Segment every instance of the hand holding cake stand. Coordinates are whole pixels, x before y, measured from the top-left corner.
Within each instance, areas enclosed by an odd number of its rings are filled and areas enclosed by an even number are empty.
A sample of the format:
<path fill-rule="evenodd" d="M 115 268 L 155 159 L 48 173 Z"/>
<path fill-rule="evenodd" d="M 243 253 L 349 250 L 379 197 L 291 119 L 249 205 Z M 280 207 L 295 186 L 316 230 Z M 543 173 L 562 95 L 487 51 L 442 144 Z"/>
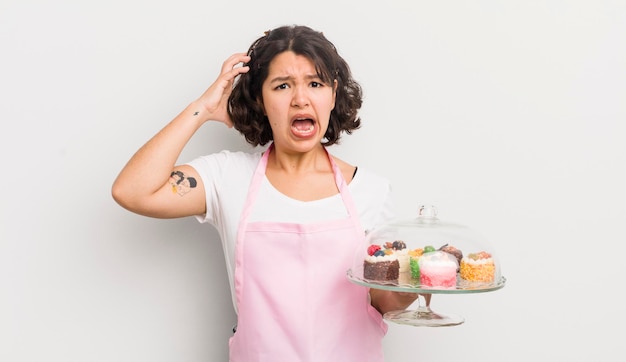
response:
<path fill-rule="evenodd" d="M 506 281 L 501 275 L 498 259 L 494 255 L 493 247 L 474 231 L 462 225 L 445 223 L 437 219 L 437 209 L 432 206 L 420 206 L 418 218 L 395 221 L 371 231 L 366 238 L 366 245 L 356 252 L 352 269 L 348 269 L 347 276 L 351 282 L 367 287 L 392 291 L 418 293 L 418 306 L 416 310 L 399 310 L 385 313 L 384 318 L 395 323 L 416 326 L 452 326 L 462 324 L 465 319 L 460 315 L 435 313 L 430 307 L 432 294 L 463 294 L 489 292 L 502 288 Z"/>

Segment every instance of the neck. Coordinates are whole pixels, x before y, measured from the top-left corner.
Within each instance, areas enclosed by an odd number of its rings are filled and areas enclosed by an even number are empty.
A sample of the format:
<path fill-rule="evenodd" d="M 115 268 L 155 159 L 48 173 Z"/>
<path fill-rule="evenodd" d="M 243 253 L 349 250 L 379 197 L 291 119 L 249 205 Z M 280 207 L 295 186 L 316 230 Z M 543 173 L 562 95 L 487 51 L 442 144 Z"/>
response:
<path fill-rule="evenodd" d="M 328 160 L 328 156 L 324 148 L 321 144 L 306 152 L 286 151 L 276 147 L 274 147 L 269 156 L 268 163 L 268 169 L 272 169 L 278 171 L 290 174 L 299 174 L 313 172 L 326 171 L 330 170 L 330 164 Z"/>

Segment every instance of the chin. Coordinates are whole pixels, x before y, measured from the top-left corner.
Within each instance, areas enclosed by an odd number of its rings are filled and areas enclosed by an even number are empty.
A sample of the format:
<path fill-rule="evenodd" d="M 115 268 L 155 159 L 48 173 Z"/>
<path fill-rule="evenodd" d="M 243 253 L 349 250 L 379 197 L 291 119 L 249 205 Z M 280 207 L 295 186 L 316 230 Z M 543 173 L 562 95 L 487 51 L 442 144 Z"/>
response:
<path fill-rule="evenodd" d="M 303 152 L 301 153 L 309 152 L 320 146 L 321 146 L 321 139 L 316 139 L 310 138 L 312 139 L 300 139 L 292 140 L 288 142 L 284 143 L 278 143 L 277 146 L 283 148 L 287 148 L 297 152 Z"/>

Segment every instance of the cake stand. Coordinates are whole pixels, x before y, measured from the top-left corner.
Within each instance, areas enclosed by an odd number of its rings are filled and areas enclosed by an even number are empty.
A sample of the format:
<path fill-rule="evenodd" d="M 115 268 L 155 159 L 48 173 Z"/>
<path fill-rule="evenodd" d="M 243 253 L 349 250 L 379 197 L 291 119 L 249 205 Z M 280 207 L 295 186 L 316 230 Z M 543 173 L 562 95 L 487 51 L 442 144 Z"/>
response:
<path fill-rule="evenodd" d="M 354 274 L 351 268 L 347 272 L 348 280 L 359 285 L 371 288 L 400 292 L 418 293 L 418 307 L 413 310 L 399 310 L 387 312 L 383 316 L 384 319 L 399 324 L 427 327 L 438 327 L 459 325 L 464 323 L 464 319 L 461 315 L 437 313 L 431 309 L 430 304 L 432 294 L 464 294 L 479 293 L 495 291 L 504 287 L 506 281 L 505 277 L 501 277 L 492 283 L 482 283 L 478 285 L 465 284 L 462 280 L 457 282 L 457 287 L 449 289 L 440 289 L 427 287 L 423 287 L 418 284 L 410 285 L 399 283 L 382 283 L 367 280 Z"/>
<path fill-rule="evenodd" d="M 501 273 L 499 260 L 492 244 L 474 230 L 460 224 L 444 222 L 437 217 L 437 209 L 433 206 L 420 205 L 417 217 L 396 220 L 367 232 L 365 243 L 356 250 L 352 266 L 347 272 L 347 278 L 351 282 L 365 287 L 405 293 L 418 293 L 418 306 L 416 310 L 401 310 L 384 313 L 385 319 L 399 324 L 434 327 L 459 325 L 465 321 L 460 315 L 436 313 L 430 308 L 431 294 L 466 294 L 490 292 L 498 290 L 504 287 L 506 280 Z M 489 254 L 494 269 L 492 275 L 484 281 L 469 281 L 462 278 L 458 268 L 456 285 L 448 288 L 421 286 L 419 278 L 413 278 L 410 271 L 401 271 L 397 280 L 389 281 L 370 280 L 363 277 L 364 259 L 374 256 L 370 253 L 383 251 L 400 256 L 404 250 L 404 259 L 408 253 L 419 250 L 426 252 L 427 248 L 444 251 L 454 246 L 459 267 L 462 259 L 467 263 L 467 259 L 485 253 Z M 396 241 L 401 241 L 402 247 L 398 250 L 397 245 Z"/>

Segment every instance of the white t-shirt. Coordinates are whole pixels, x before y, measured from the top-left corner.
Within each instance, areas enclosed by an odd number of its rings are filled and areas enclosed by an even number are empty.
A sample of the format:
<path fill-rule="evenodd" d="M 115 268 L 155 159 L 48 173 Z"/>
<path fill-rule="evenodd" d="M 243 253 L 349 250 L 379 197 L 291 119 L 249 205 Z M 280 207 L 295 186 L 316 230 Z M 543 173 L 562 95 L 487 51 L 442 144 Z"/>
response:
<path fill-rule="evenodd" d="M 254 153 L 223 151 L 217 153 L 197 158 L 188 163 L 197 171 L 203 183 L 206 193 L 207 214 L 196 217 L 200 222 L 214 225 L 220 236 L 225 256 L 233 303 L 236 310 L 234 283 L 235 255 L 235 245 L 240 218 L 247 196 L 250 183 L 262 155 L 261 151 Z M 252 211 L 249 221 L 269 221 L 299 223 L 307 223 L 348 217 L 340 193 L 324 199 L 306 202 L 293 199 L 277 191 L 266 178 L 264 178 Z M 390 183 L 385 179 L 360 167 L 348 187 L 358 211 L 360 224 L 366 232 L 377 226 L 390 220 L 393 216 L 393 212 Z"/>

